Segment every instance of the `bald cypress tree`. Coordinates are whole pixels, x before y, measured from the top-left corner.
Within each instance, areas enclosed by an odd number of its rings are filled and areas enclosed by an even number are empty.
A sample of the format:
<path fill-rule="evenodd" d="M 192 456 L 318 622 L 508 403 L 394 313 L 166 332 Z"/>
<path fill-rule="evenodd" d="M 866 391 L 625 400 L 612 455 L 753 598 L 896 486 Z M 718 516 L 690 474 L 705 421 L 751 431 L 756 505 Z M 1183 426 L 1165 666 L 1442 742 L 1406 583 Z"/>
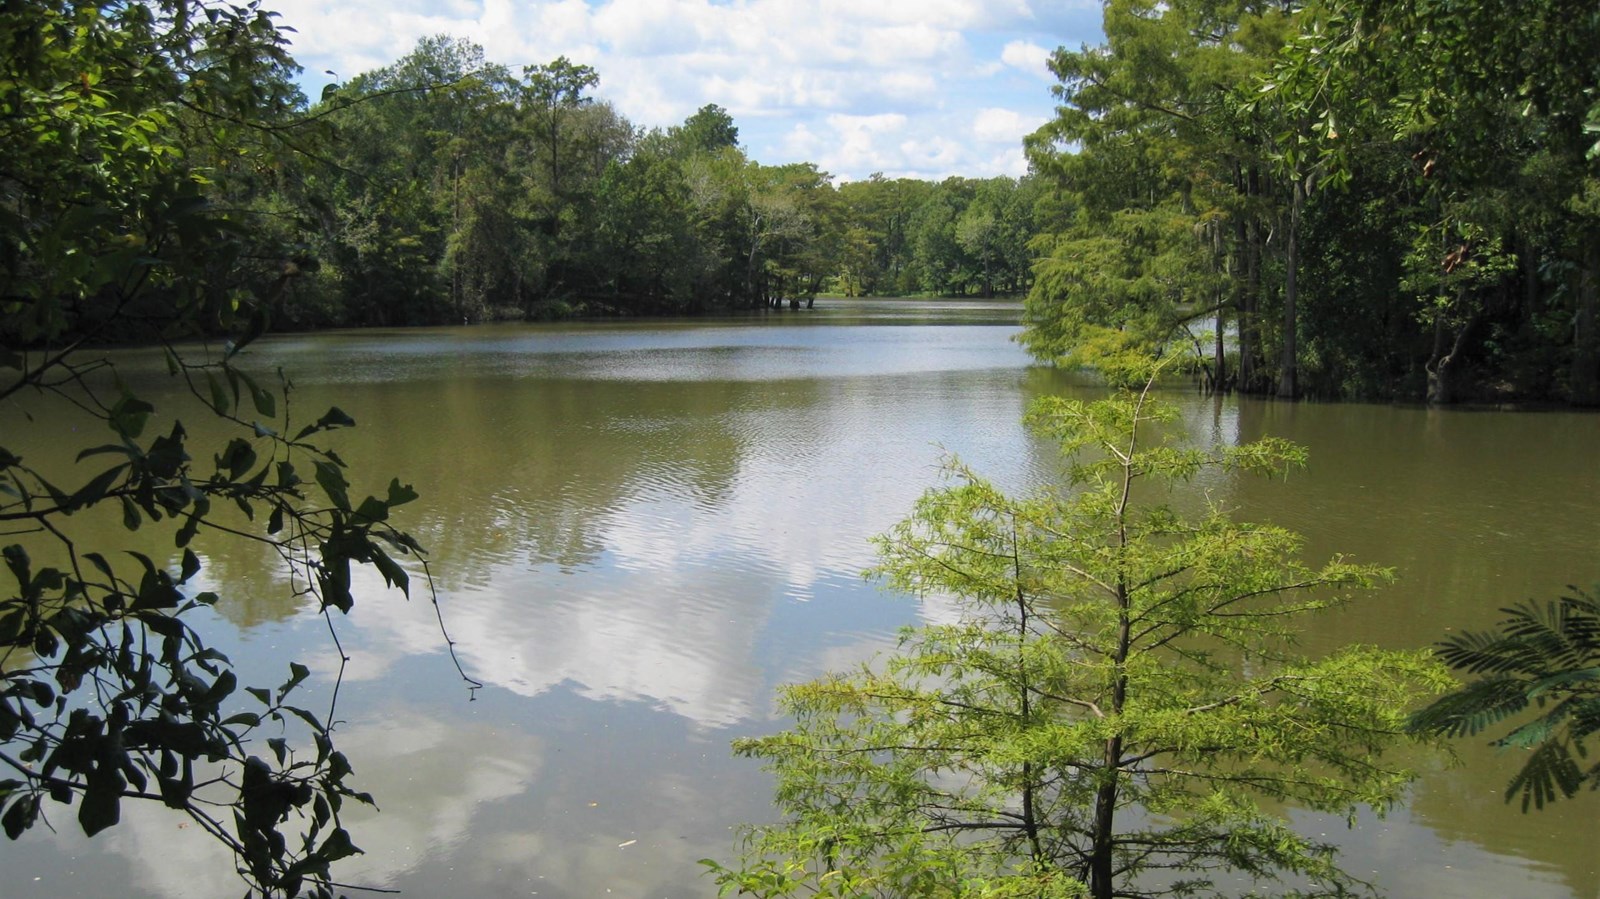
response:
<path fill-rule="evenodd" d="M 1072 460 L 1070 484 L 1017 499 L 955 461 L 948 465 L 949 483 L 925 494 L 907 519 L 879 539 L 879 573 L 897 588 L 954 602 L 960 620 L 906 630 L 898 651 L 882 662 L 785 689 L 781 701 L 795 723 L 783 733 L 736 743 L 737 752 L 763 760 L 776 776 L 781 823 L 748 829 L 745 856 L 736 869 L 711 864 L 725 887 L 764 896 L 1094 896 L 1212 895 L 1231 885 L 1274 883 L 1274 892 L 1340 896 L 1362 885 L 1338 867 L 1332 847 L 1295 833 L 1277 810 L 1283 803 L 1346 816 L 1395 803 L 1411 776 L 1384 756 L 1403 740 L 1408 706 L 1447 680 L 1427 654 L 1354 646 L 1311 659 L 1294 649 L 1300 621 L 1346 602 L 1351 592 L 1389 579 L 1387 571 L 1336 559 L 1316 567 L 1299 562 L 1300 539 L 1277 526 L 1237 523 L 1215 509 L 1193 519 L 1148 499 L 1208 468 L 1269 474 L 1303 462 L 1302 450 L 1277 440 L 1204 450 L 1163 439 L 1173 413 L 1153 399 L 1148 386 L 1099 402 L 1050 401 L 1034 410 L 1039 425 L 1059 437 Z"/>

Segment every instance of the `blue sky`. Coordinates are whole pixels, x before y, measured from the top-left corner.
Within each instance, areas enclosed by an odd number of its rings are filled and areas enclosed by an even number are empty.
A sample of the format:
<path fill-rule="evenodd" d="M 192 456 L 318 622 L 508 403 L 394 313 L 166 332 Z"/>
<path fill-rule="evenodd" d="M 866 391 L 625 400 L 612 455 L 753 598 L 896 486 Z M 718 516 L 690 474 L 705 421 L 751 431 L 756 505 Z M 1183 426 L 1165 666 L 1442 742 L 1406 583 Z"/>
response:
<path fill-rule="evenodd" d="M 1050 49 L 1100 42 L 1100 3 L 1093 0 L 346 0 L 267 0 L 291 29 L 308 96 L 317 96 L 331 69 L 342 79 L 392 62 L 411 50 L 419 37 L 444 33 L 479 43 L 490 60 L 514 67 L 544 63 L 562 55 L 599 71 L 598 97 L 611 103 L 634 124 L 649 127 L 675 125 L 706 103 L 716 103 L 730 110 L 748 154 L 766 164 L 811 161 L 843 180 L 872 174 L 933 178 L 1025 173 L 1020 138 L 1051 117 L 1053 106 L 1045 60 Z"/>

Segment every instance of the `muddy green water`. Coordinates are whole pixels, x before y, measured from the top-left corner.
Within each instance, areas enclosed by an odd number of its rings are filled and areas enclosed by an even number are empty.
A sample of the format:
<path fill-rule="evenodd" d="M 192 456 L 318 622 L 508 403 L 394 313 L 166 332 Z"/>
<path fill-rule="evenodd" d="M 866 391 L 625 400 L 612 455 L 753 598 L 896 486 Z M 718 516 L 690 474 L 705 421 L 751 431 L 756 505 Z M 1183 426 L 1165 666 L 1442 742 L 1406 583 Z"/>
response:
<path fill-rule="evenodd" d="M 335 401 L 359 421 L 336 445 L 376 485 L 397 474 L 423 494 L 402 520 L 430 549 L 446 619 L 464 665 L 487 686 L 469 702 L 426 601 L 407 601 L 368 578 L 355 613 L 338 627 L 351 659 L 338 704 L 340 745 L 383 810 L 349 822 L 365 854 L 339 870 L 341 879 L 421 897 L 701 897 L 715 894 L 695 860 L 734 854 L 733 824 L 769 817 L 769 782 L 754 764 L 730 757 L 729 740 L 781 727 L 770 702 L 775 686 L 853 662 L 888 647 L 897 626 L 948 615 L 948 610 L 884 593 L 858 575 L 873 559 L 866 539 L 903 517 L 948 450 L 1012 488 L 1040 482 L 1058 472 L 1055 447 L 1027 435 L 1019 420 L 1031 398 L 1048 393 L 1096 394 L 1094 387 L 1031 365 L 1013 341 L 1018 309 L 1002 303 L 820 302 L 815 310 L 754 319 L 372 331 L 267 339 L 252 352 L 254 368 L 292 373 L 296 408 L 309 415 Z M 1272 520 L 1303 532 L 1311 558 L 1339 552 L 1399 569 L 1399 583 L 1312 627 L 1311 647 L 1362 641 L 1400 648 L 1427 645 L 1453 627 L 1488 625 L 1501 605 L 1600 580 L 1600 416 L 1570 413 L 1495 413 L 1214 399 L 1171 390 L 1194 440 L 1231 442 L 1274 434 L 1309 446 L 1312 466 L 1284 483 L 1222 477 L 1195 485 L 1245 518 Z M 1297 824 L 1345 846 L 1347 866 L 1395 897 L 1594 897 L 1600 894 L 1600 793 L 1525 816 L 1500 798 L 1517 757 L 1463 742 L 1460 767 L 1429 758 L 1408 807 L 1357 824 L 1294 812 Z M 216 897 L 243 891 L 207 839 L 158 808 L 126 808 L 123 825 L 90 842 L 74 834 L 71 810 L 57 809 L 58 835 L 42 829 L 0 849 L 5 897 Z M 296 602 L 269 558 L 211 543 L 204 578 L 231 597 L 208 626 L 251 683 L 278 684 L 291 658 L 313 666 L 313 691 L 329 686 L 338 661 L 321 620 Z M 87 445 L 73 417 L 40 408 L 34 458 Z M 152 355 L 123 353 L 118 364 L 152 393 L 172 390 Z"/>

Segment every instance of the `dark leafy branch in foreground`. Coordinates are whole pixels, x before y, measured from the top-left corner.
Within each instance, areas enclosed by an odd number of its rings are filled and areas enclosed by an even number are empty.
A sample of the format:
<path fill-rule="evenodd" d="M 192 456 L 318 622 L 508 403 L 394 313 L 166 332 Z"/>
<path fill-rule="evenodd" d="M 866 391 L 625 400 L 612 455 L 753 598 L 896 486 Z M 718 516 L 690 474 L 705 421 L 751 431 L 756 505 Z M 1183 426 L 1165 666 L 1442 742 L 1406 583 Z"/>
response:
<path fill-rule="evenodd" d="M 148 439 L 144 430 L 155 409 L 127 393 L 107 403 L 82 384 L 84 408 L 104 408 L 103 420 L 116 441 L 82 450 L 78 461 L 114 460 L 108 468 L 65 488 L 11 453 L 0 456 L 0 521 L 57 564 L 37 565 L 22 542 L 8 545 L 3 556 L 15 585 L 0 603 L 0 642 L 6 683 L 0 701 L 0 762 L 10 769 L 0 784 L 4 830 L 13 838 L 47 816 L 47 799 L 77 803 L 77 821 L 90 836 L 118 822 L 123 799 L 154 799 L 183 812 L 235 852 L 246 880 L 265 894 L 297 895 L 308 885 L 316 896 L 330 885 L 330 864 L 357 851 L 338 818 L 345 801 L 372 802 L 347 784 L 352 767 L 332 742 L 333 704 L 322 715 L 288 701 L 309 670 L 293 662 L 290 678 L 274 690 L 240 686 L 224 655 L 208 646 L 188 618 L 195 607 L 220 601 L 214 592 L 192 592 L 202 561 L 191 545 L 203 529 L 266 545 L 290 573 L 292 590 L 326 615 L 352 609 L 351 566 L 370 563 L 391 586 L 409 593 L 410 577 L 400 560 L 420 557 L 421 546 L 388 521 L 396 508 L 416 498 L 410 488 L 392 480 L 384 496 L 352 501 L 342 459 L 310 442 L 319 434 L 355 423 L 336 407 L 285 438 L 257 420 L 205 462 L 197 462 L 183 424 Z M 129 531 L 156 526 L 169 528 L 182 559 L 175 575 L 142 553 L 108 553 L 80 546 L 70 534 L 71 517 L 101 507 L 114 508 Z M 209 386 L 209 411 L 232 418 L 241 399 L 268 415 L 278 403 L 228 360 L 200 366 L 173 356 L 179 374 Z M 287 401 L 278 425 L 288 434 L 291 423 Z M 292 823 L 300 831 L 293 843 L 280 830 Z"/>
<path fill-rule="evenodd" d="M 0 8 L 0 382 L 0 553 L 0 825 L 13 840 L 67 806 L 89 836 L 120 823 L 126 801 L 161 803 L 190 818 L 229 850 L 251 892 L 267 896 L 333 896 L 333 864 L 359 851 L 340 819 L 347 802 L 373 801 L 353 786 L 351 762 L 335 747 L 337 678 L 325 710 L 315 712 L 294 700 L 311 671 L 297 662 L 275 687 L 245 686 L 198 625 L 205 607 L 239 600 L 201 587 L 202 553 L 221 547 L 267 549 L 279 563 L 295 598 L 326 616 L 344 670 L 332 614 L 353 608 L 352 569 L 366 564 L 408 595 L 423 548 L 391 519 L 416 493 L 395 478 L 379 496 L 352 494 L 350 470 L 323 438 L 355 421 L 336 407 L 307 422 L 294 413 L 288 380 L 265 384 L 243 367 L 245 349 L 267 329 L 270 308 L 310 264 L 283 234 L 257 228 L 264 181 L 327 131 L 295 125 L 298 96 L 287 80 L 294 68 L 271 16 L 256 7 L 174 0 L 133 4 L 36 0 Z M 165 343 L 169 374 L 188 388 L 164 410 L 143 399 L 93 347 L 132 339 Z M 107 543 L 94 525 L 115 524 L 172 541 L 160 555 Z M 44 456 L 38 431 L 62 423 L 87 436 L 70 460 Z M 220 352 L 181 350 L 179 341 L 208 333 L 234 335 Z M 200 418 L 224 434 L 215 445 L 195 439 L 184 422 Z"/>

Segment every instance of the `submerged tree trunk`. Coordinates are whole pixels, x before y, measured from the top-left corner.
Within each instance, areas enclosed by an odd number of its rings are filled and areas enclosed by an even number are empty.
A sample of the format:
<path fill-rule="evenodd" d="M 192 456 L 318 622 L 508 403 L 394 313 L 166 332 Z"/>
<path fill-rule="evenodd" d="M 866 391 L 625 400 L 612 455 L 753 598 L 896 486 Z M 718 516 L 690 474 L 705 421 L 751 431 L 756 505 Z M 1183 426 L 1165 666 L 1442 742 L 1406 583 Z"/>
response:
<path fill-rule="evenodd" d="M 1570 397 L 1572 404 L 1588 406 L 1600 405 L 1600 333 L 1596 333 L 1600 326 L 1600 237 L 1591 236 L 1579 271 L 1574 320 L 1573 349 L 1570 376 Z"/>
<path fill-rule="evenodd" d="M 1298 395 L 1297 374 L 1297 305 L 1298 233 L 1305 197 L 1305 187 L 1303 179 L 1296 177 L 1292 189 L 1292 199 L 1287 234 L 1282 351 L 1277 396 L 1281 398 L 1292 399 Z"/>
<path fill-rule="evenodd" d="M 1476 310 L 1456 332 L 1448 348 L 1445 347 L 1447 332 L 1445 316 L 1442 312 L 1436 316 L 1434 324 L 1434 341 L 1432 354 L 1425 366 L 1427 377 L 1427 402 L 1431 405 L 1447 405 L 1456 402 L 1458 395 L 1458 388 L 1456 367 L 1469 333 L 1477 322 L 1480 314 Z M 1463 298 L 1458 296 L 1457 303 L 1461 303 Z"/>
<path fill-rule="evenodd" d="M 1226 313 L 1226 306 L 1219 290 L 1217 298 L 1213 348 L 1214 366 L 1213 392 L 1219 394 L 1230 389 L 1228 378 L 1225 349 Z"/>
<path fill-rule="evenodd" d="M 1242 283 L 1236 279 L 1236 303 L 1239 351 L 1237 379 L 1241 392 L 1256 393 L 1261 391 L 1260 334 L 1257 314 L 1260 291 L 1260 262 L 1262 254 L 1262 238 L 1259 221 L 1252 215 L 1235 226 L 1242 256 L 1243 278 Z M 1248 198 L 1257 194 L 1257 175 L 1253 171 L 1241 178 L 1242 188 Z"/>

